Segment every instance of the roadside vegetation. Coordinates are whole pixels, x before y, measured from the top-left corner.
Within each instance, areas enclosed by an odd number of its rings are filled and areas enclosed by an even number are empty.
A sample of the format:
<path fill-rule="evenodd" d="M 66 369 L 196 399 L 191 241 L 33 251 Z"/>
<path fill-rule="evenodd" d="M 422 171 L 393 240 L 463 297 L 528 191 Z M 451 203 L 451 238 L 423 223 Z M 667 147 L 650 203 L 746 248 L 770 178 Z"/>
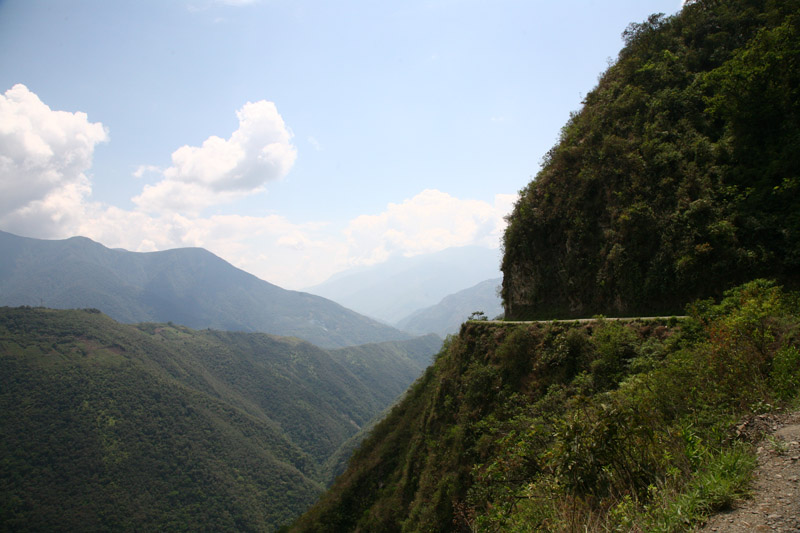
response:
<path fill-rule="evenodd" d="M 568 531 L 685 531 L 746 493 L 754 461 L 750 434 L 736 431 L 752 416 L 796 406 L 800 384 L 800 313 L 797 296 L 766 280 L 757 280 L 728 291 L 722 301 L 700 300 L 688 307 L 689 317 L 681 320 L 505 325 L 468 322 L 458 337 L 450 337 L 434 364 L 354 454 L 348 469 L 315 507 L 295 524 L 293 531 Z"/>

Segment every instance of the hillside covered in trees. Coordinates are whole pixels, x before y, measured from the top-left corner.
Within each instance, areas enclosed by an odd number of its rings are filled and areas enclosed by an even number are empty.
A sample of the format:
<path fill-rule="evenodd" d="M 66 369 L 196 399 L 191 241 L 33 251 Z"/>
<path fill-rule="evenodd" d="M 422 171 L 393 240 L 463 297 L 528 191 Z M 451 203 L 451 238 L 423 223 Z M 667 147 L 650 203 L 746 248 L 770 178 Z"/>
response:
<path fill-rule="evenodd" d="M 700 0 L 687 3 L 679 14 L 669 17 L 654 15 L 643 23 L 631 24 L 623 36 L 627 44 L 561 132 L 561 140 L 544 158 L 542 170 L 524 190 L 511 215 L 505 236 L 503 297 L 508 318 L 680 313 L 686 302 L 698 297 L 721 296 L 724 289 L 757 277 L 775 278 L 788 286 L 797 287 L 800 279 L 800 4 L 795 0 Z"/>
<path fill-rule="evenodd" d="M 59 311 L 39 308 L 0 308 L 0 529 L 13 531 L 96 530 L 144 530 L 271 531 L 306 510 L 341 467 L 343 451 L 352 449 L 355 436 L 394 401 L 423 370 L 442 341 L 435 336 L 328 352 L 304 341 L 262 334 L 195 330 L 171 324 L 123 325 L 94 310 Z"/>
<path fill-rule="evenodd" d="M 625 47 L 563 130 L 560 142 L 545 156 L 542 170 L 522 192 L 505 234 L 503 298 L 508 319 L 640 314 L 689 315 L 679 319 L 522 323 L 467 322 L 456 337 L 450 337 L 434 363 L 356 451 L 348 467 L 316 505 L 289 528 L 297 532 L 348 531 L 686 531 L 745 494 L 755 462 L 752 442 L 760 437 L 757 421 L 800 402 L 800 297 L 797 292 L 800 257 L 800 1 L 695 0 L 671 17 L 655 15 L 625 31 Z"/>
<path fill-rule="evenodd" d="M 799 297 L 760 279 L 730 291 L 722 302 L 698 301 L 691 308 L 691 317 L 684 319 L 506 324 L 475 321 L 466 323 L 458 337 L 451 337 L 433 364 L 355 453 L 346 471 L 314 507 L 297 521 L 290 530 L 306 532 L 341 531 L 686 531 L 716 510 L 727 507 L 745 492 L 754 463 L 751 439 L 760 438 L 752 423 L 759 416 L 798 403 L 800 392 L 800 309 Z"/>

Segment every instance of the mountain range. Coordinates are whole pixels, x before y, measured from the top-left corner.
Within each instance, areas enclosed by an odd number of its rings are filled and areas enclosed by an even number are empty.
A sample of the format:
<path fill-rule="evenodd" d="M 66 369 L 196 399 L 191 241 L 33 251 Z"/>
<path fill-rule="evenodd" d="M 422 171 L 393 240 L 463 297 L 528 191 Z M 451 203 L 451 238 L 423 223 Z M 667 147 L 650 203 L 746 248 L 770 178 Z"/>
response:
<path fill-rule="evenodd" d="M 327 351 L 299 339 L 265 334 L 192 329 L 174 324 L 120 324 L 95 309 L 69 310 L 0 307 L 0 458 L 0 521 L 3 530 L 273 530 L 305 509 L 343 466 L 359 432 L 396 399 L 429 363 L 442 342 L 434 335 L 404 341 Z"/>
<path fill-rule="evenodd" d="M 457 333 L 462 324 L 475 312 L 482 313 L 489 318 L 495 318 L 503 313 L 502 301 L 498 295 L 498 291 L 502 283 L 501 277 L 484 281 L 474 286 L 447 296 L 435 305 L 417 311 L 399 321 L 396 325 L 399 329 L 414 334 L 420 335 L 428 333 L 435 333 L 443 338 L 450 334 Z"/>
<path fill-rule="evenodd" d="M 335 302 L 308 293 L 286 290 L 262 280 L 235 267 L 204 249 L 187 248 L 147 253 L 140 253 L 108 248 L 82 236 L 63 240 L 44 240 L 21 237 L 0 231 L 0 305 L 15 306 L 25 305 L 55 308 L 97 308 L 117 320 L 128 323 L 149 322 L 173 322 L 195 328 L 209 328 L 234 331 L 256 331 L 300 338 L 325 348 L 341 347 L 374 342 L 409 339 L 410 335 L 345 308 Z"/>
<path fill-rule="evenodd" d="M 418 310 L 435 305 L 445 297 L 486 280 L 500 277 L 500 255 L 498 250 L 475 246 L 467 246 L 446 249 L 439 252 L 411 257 L 397 257 L 370 267 L 360 267 L 339 273 L 321 284 L 304 289 L 309 292 L 331 299 L 351 309 L 389 324 L 396 325 Z"/>
<path fill-rule="evenodd" d="M 39 308 L 0 309 L 0 522 L 7 529 L 273 530 L 315 503 L 288 531 L 684 531 L 745 496 L 756 462 L 755 446 L 781 410 L 797 408 L 800 394 L 800 295 L 789 290 L 800 286 L 800 0 L 690 0 L 673 16 L 654 15 L 625 29 L 625 46 L 568 123 L 509 217 L 503 245 L 503 303 L 507 322 L 469 321 L 443 345 L 421 377 L 408 386 L 440 339 L 434 336 L 325 350 L 298 339 L 160 323 L 121 324 L 93 309 L 62 311 Z M 99 300 L 113 313 L 165 311 L 165 319 L 246 329 L 245 319 L 255 314 L 335 347 L 353 341 L 349 324 L 365 320 L 372 335 L 405 335 L 317 296 L 274 288 L 200 249 L 131 255 L 79 238 L 45 244 L 1 233 L 0 296 L 32 305 L 95 307 Z M 443 251 L 441 268 L 418 257 L 341 275 L 314 289 L 388 323 L 435 322 L 431 304 L 458 308 L 454 293 L 469 285 L 482 292 L 498 277 L 475 266 L 471 249 Z M 551 319 L 633 313 L 687 314 L 679 318 L 569 321 Z M 466 284 L 453 258 L 475 279 Z M 337 327 L 336 312 L 352 318 Z"/>

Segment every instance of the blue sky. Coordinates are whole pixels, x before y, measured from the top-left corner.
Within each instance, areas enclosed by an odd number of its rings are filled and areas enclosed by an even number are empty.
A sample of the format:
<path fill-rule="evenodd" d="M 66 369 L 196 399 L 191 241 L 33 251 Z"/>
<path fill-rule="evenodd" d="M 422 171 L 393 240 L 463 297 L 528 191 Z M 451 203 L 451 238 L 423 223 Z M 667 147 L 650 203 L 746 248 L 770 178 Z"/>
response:
<path fill-rule="evenodd" d="M 471 244 L 496 248 L 515 195 L 537 172 L 542 155 L 556 142 L 561 127 L 620 50 L 624 27 L 659 11 L 670 15 L 680 9 L 680 0 L 561 1 L 475 0 L 340 1 L 280 0 L 174 0 L 170 1 L 0 0 L 0 221 L 0 229 L 40 239 L 85 235 L 111 247 L 145 251 L 200 245 L 268 281 L 290 289 L 310 286 L 345 268 Z"/>

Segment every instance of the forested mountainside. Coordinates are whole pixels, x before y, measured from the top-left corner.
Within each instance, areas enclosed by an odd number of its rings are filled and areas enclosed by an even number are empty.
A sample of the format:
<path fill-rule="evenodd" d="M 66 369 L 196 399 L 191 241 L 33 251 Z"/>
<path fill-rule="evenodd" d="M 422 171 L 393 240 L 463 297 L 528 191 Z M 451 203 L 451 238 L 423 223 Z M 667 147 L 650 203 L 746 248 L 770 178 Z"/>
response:
<path fill-rule="evenodd" d="M 355 531 L 685 531 L 744 493 L 754 461 L 750 443 L 758 414 L 774 411 L 800 400 L 800 305 L 797 294 L 788 294 L 768 281 L 758 280 L 730 291 L 722 302 L 700 301 L 691 307 L 691 317 L 682 319 L 506 324 L 475 321 L 466 323 L 458 337 L 451 337 L 428 370 L 354 453 L 347 469 L 317 503 L 288 530 L 300 532 Z"/>
<path fill-rule="evenodd" d="M 25 305 L 59 308 L 97 308 L 117 320 L 128 323 L 148 322 L 173 322 L 195 328 L 211 328 L 223 330 L 261 332 L 302 338 L 325 349 L 410 338 L 407 334 L 361 315 L 327 299 L 306 293 L 286 290 L 262 280 L 235 267 L 204 249 L 188 248 L 148 253 L 140 253 L 109 249 L 86 238 L 78 237 L 55 241 L 26 238 L 0 231 L 0 305 L 16 306 Z"/>
<path fill-rule="evenodd" d="M 0 523 L 5 531 L 85 530 L 205 530 L 270 531 L 295 517 L 311 504 L 330 480 L 343 444 L 352 449 L 351 439 L 402 392 L 422 371 L 442 342 L 435 336 L 371 347 L 379 356 L 370 361 L 370 348 L 341 349 L 334 355 L 304 341 L 262 334 L 195 330 L 170 324 L 123 325 L 94 310 L 59 311 L 39 308 L 0 308 L 0 462 Z"/>
<path fill-rule="evenodd" d="M 290 531 L 686 531 L 743 495 L 755 462 L 751 442 L 758 437 L 760 416 L 800 404 L 800 297 L 796 292 L 800 262 L 800 31 L 800 1 L 695 0 L 673 17 L 656 16 L 625 31 L 625 47 L 563 130 L 561 141 L 546 155 L 542 171 L 522 192 L 505 235 L 503 296 L 507 319 L 630 314 L 689 314 L 682 319 L 523 323 L 466 322 L 459 335 L 448 339 L 434 363 L 355 452 L 348 467 L 314 507 L 291 526 Z"/>
<path fill-rule="evenodd" d="M 720 296 L 724 289 L 756 277 L 776 278 L 788 286 L 798 287 L 800 276 L 800 3 L 796 0 L 701 0 L 689 2 L 672 18 L 656 15 L 627 29 L 622 51 L 562 130 L 560 142 L 544 157 L 543 168 L 522 193 L 510 217 L 504 240 L 503 295 L 507 318 L 679 313 L 686 302 L 697 297 Z"/>

